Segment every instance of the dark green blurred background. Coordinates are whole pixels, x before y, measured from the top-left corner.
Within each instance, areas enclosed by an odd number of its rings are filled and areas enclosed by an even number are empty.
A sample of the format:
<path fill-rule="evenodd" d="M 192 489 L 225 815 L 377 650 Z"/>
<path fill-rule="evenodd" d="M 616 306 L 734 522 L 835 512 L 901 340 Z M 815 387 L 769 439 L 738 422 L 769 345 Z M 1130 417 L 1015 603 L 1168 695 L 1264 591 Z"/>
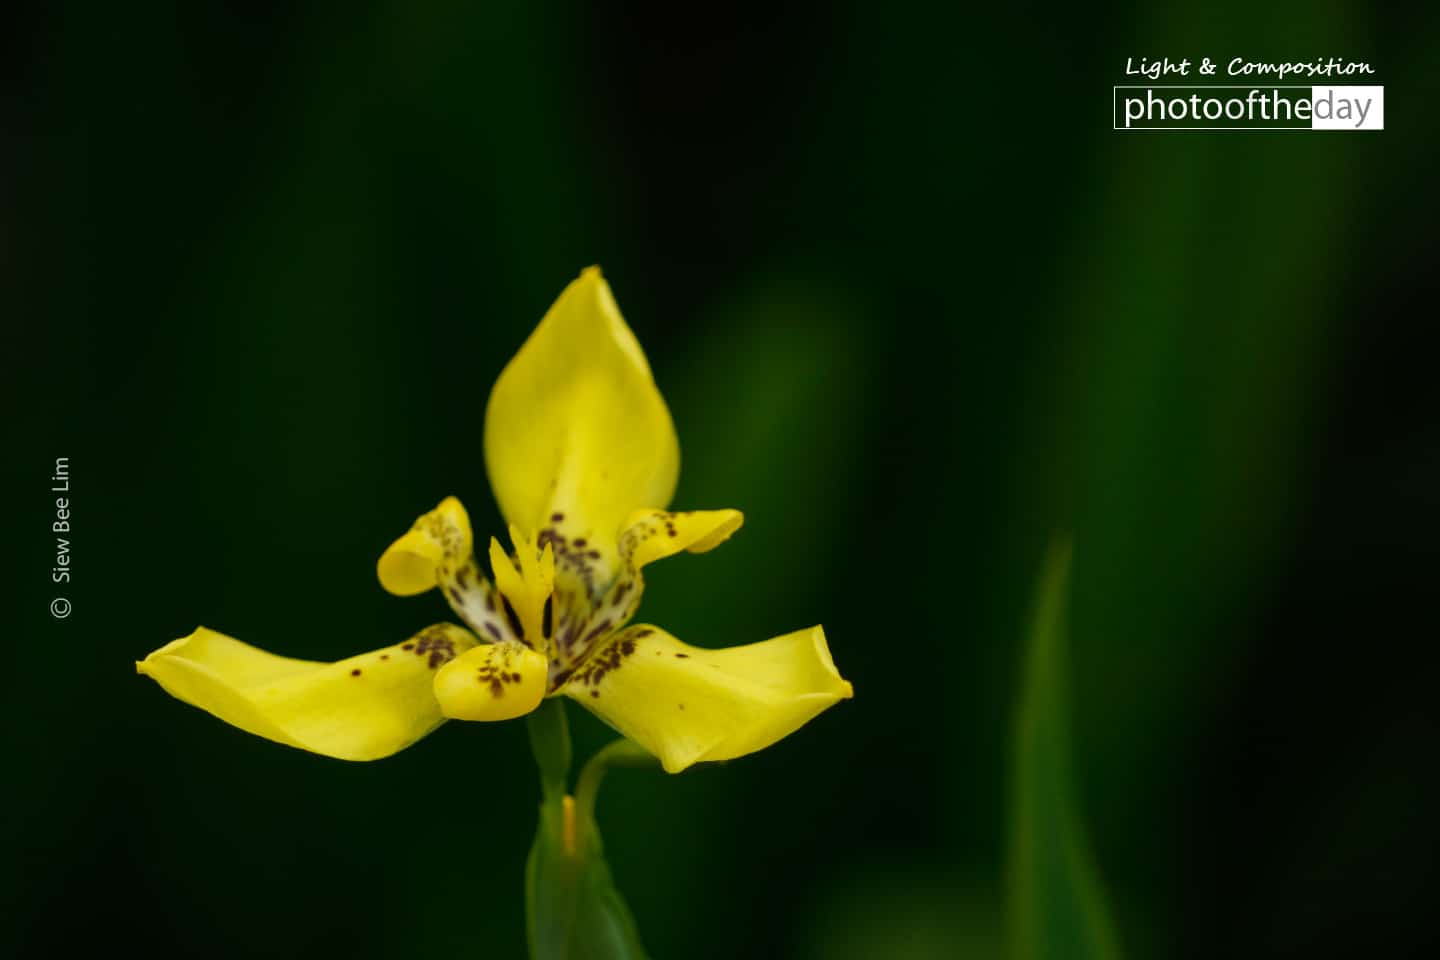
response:
<path fill-rule="evenodd" d="M 0 954 L 49 957 L 90 943 L 157 956 L 521 956 L 521 872 L 539 796 L 522 724 L 452 724 L 393 760 L 356 766 L 288 750 L 225 727 L 133 675 L 131 661 L 200 623 L 289 655 L 331 659 L 390 643 L 448 614 L 438 598 L 394 599 L 376 585 L 374 559 L 418 514 L 452 492 L 468 503 L 478 532 L 501 529 L 483 468 L 480 416 L 492 380 L 567 280 L 601 262 L 670 402 L 685 453 L 677 505 L 744 508 L 748 526 L 719 552 L 656 566 L 641 616 L 700 646 L 742 644 L 820 622 L 857 697 L 758 756 L 677 776 L 624 770 L 607 782 L 599 810 L 616 876 L 656 957 L 1000 957 L 1008 751 L 1023 629 L 1046 541 L 1062 530 L 1076 538 L 1072 644 L 1075 764 L 1092 842 L 1129 956 L 1410 955 L 1433 934 L 1437 730 L 1430 707 L 1440 495 L 1440 405 L 1434 371 L 1440 17 L 1355 3 L 1225 3 L 1181 14 L 1138 3 L 1112 8 L 840 6 L 600 10 L 541 1 L 504 13 L 464 4 L 81 6 L 16 16 L 4 31 L 0 230 L 8 420 L 5 581 L 18 587 L 4 673 Z M 1128 56 L 1368 59 L 1390 95 L 1382 134 L 1115 134 L 1109 95 Z M 72 617 L 51 620 L 50 470 L 70 457 L 74 501 Z M 572 709 L 582 755 L 606 739 L 600 723 Z"/>

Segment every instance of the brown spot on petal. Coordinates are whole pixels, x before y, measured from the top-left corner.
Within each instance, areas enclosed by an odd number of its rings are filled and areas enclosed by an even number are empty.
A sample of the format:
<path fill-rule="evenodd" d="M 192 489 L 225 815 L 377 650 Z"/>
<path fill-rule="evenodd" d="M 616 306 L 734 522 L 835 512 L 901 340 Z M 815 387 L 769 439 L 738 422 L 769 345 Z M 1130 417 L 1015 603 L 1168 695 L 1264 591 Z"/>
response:
<path fill-rule="evenodd" d="M 412 650 L 418 656 L 424 657 L 428 655 L 427 664 L 431 669 L 435 669 L 454 658 L 456 654 L 453 641 L 443 629 L 433 628 L 419 635 L 417 643 L 404 645 L 403 649 Z"/>
<path fill-rule="evenodd" d="M 635 652 L 635 643 L 632 637 L 622 637 L 615 642 L 593 655 L 580 669 L 575 675 L 575 681 L 595 688 L 608 673 L 616 669 L 631 655 Z"/>

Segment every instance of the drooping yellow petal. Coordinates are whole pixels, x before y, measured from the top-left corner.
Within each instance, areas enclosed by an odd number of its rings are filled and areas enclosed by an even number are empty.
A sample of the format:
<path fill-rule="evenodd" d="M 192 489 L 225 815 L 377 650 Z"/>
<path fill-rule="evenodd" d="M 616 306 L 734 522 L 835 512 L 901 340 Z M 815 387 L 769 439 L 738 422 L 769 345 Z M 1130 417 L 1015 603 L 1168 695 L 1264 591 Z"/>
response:
<path fill-rule="evenodd" d="M 725 541 L 743 525 L 743 513 L 734 509 L 670 512 L 654 509 L 648 509 L 632 512 L 620 537 L 620 554 L 632 567 L 639 569 L 654 561 L 671 556 L 683 550 L 695 553 L 707 552 Z"/>
<path fill-rule="evenodd" d="M 434 677 L 434 691 L 442 712 L 447 718 L 476 721 L 506 720 L 528 714 L 537 708 L 547 691 L 548 660 L 545 656 L 516 641 L 476 646 L 443 666 Z"/>
<path fill-rule="evenodd" d="M 611 636 L 587 658 L 561 689 L 622 733 L 656 755 L 668 772 L 676 773 L 696 762 L 725 760 L 749 754 L 777 742 L 838 701 L 852 696 L 852 687 L 837 672 L 819 625 L 756 644 L 717 650 L 690 647 L 658 628 L 638 624 Z"/>
<path fill-rule="evenodd" d="M 565 536 L 587 540 L 606 562 L 613 560 L 614 540 L 629 513 L 643 507 L 665 507 L 673 494 L 679 467 L 678 443 L 671 419 L 638 341 L 625 322 L 598 267 L 590 267 L 568 285 L 496 381 L 485 414 L 485 454 L 492 487 L 506 521 L 524 530 L 540 530 L 548 524 L 562 524 Z"/>
<path fill-rule="evenodd" d="M 329 664 L 281 657 L 203 627 L 155 651 L 136 664 L 137 672 L 155 680 L 170 694 L 248 732 L 290 746 L 345 760 L 372 760 L 389 756 L 425 736 L 444 720 L 433 689 L 435 674 L 445 663 L 476 644 L 473 636 L 458 626 L 437 623 L 402 643 Z"/>

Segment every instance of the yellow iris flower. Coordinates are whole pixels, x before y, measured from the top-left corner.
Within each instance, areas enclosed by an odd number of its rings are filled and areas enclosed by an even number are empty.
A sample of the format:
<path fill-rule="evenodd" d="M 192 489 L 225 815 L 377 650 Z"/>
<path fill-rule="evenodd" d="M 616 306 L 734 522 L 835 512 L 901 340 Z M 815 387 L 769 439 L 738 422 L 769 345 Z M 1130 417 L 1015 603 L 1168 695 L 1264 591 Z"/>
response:
<path fill-rule="evenodd" d="M 496 381 L 486 410 L 484 448 L 491 484 L 508 524 L 513 553 L 491 538 L 488 552 L 493 584 L 475 562 L 469 515 L 453 496 L 422 516 L 378 559 L 377 574 L 386 591 L 406 597 L 439 588 L 465 627 L 442 622 L 401 643 L 328 664 L 280 657 L 203 627 L 149 654 L 136 668 L 174 696 L 254 735 L 347 761 L 379 759 L 408 747 L 448 719 L 499 720 L 525 715 L 551 696 L 571 696 L 677 773 L 696 762 L 732 759 L 770 746 L 853 692 L 832 661 L 821 626 L 748 645 L 717 650 L 689 646 L 654 625 L 627 625 L 639 606 L 645 565 L 683 551 L 706 552 L 730 537 L 744 521 L 738 510 L 667 512 L 678 476 L 679 452 L 673 424 L 638 341 L 625 322 L 599 269 L 591 267 L 567 287 Z"/>

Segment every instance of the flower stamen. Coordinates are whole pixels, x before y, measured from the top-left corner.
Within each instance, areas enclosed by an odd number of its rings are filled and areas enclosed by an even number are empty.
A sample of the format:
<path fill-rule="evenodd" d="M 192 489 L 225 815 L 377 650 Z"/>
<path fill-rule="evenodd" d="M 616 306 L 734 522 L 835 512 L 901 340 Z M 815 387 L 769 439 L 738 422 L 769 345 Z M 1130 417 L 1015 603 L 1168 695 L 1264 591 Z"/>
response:
<path fill-rule="evenodd" d="M 497 539 L 491 538 L 489 552 L 496 586 L 501 593 L 504 609 L 517 638 L 535 651 L 548 655 L 548 632 L 545 628 L 545 613 L 554 590 L 555 576 L 554 551 L 548 543 L 543 550 L 538 549 L 534 537 L 524 537 L 513 524 L 508 530 L 516 549 L 514 561 L 504 550 Z"/>

